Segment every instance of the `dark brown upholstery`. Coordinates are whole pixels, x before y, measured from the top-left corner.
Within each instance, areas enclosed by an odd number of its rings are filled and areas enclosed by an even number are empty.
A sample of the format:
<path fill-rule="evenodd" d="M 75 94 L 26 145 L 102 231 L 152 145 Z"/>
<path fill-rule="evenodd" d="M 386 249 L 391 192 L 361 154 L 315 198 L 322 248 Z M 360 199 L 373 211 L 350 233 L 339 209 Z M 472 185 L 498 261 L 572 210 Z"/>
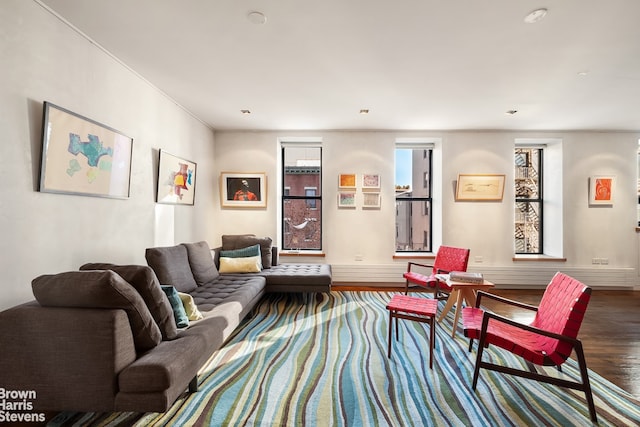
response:
<path fill-rule="evenodd" d="M 119 275 L 110 270 L 91 270 L 87 271 L 74 271 L 61 273 L 53 275 L 43 275 L 36 278 L 32 282 L 32 287 L 35 298 L 43 307 L 97 308 L 104 309 L 121 309 L 125 311 L 130 323 L 136 348 L 140 351 L 148 350 L 154 347 L 161 341 L 162 337 L 160 330 L 139 293 Z"/>
<path fill-rule="evenodd" d="M 80 267 L 80 270 L 111 270 L 115 272 L 136 289 L 146 304 L 153 318 L 160 329 L 164 340 L 176 338 L 178 332 L 171 306 L 167 298 L 165 293 L 161 290 L 160 285 L 152 269 L 148 266 L 132 265 L 127 265 L 121 266 L 113 264 L 101 263 L 89 263 Z"/>
<path fill-rule="evenodd" d="M 167 285 L 174 286 L 178 291 L 187 293 L 197 288 L 197 284 L 190 267 L 186 246 L 180 245 L 168 247 L 157 247 L 145 249 L 145 257 L 149 266 L 153 269 L 161 285 Z"/>

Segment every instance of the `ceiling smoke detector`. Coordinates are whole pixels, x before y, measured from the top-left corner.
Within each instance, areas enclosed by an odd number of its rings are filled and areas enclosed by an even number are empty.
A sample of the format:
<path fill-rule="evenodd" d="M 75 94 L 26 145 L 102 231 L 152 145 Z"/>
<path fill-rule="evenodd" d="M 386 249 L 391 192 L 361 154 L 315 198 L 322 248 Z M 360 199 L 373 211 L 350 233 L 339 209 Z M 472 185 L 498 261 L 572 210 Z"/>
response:
<path fill-rule="evenodd" d="M 266 23 L 267 18 L 266 17 L 263 13 L 256 11 L 252 11 L 247 14 L 247 16 L 248 20 L 252 23 L 257 25 L 261 25 Z"/>
<path fill-rule="evenodd" d="M 546 8 L 540 8 L 531 12 L 527 15 L 525 16 L 524 21 L 526 23 L 530 24 L 537 23 L 544 19 L 547 13 L 548 12 Z"/>

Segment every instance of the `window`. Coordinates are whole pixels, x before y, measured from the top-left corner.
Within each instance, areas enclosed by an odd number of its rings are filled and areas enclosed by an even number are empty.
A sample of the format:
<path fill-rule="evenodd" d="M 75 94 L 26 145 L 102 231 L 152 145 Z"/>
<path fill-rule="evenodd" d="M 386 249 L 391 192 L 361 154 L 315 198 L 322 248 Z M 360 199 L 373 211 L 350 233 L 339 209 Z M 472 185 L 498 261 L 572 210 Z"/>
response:
<path fill-rule="evenodd" d="M 640 140 L 638 140 L 637 161 L 638 168 L 637 183 L 637 192 L 638 200 L 637 211 L 637 215 L 638 227 L 640 227 Z"/>
<path fill-rule="evenodd" d="M 396 180 L 395 184 L 396 196 L 396 252 L 432 252 L 432 151 L 431 144 L 410 144 L 396 143 L 395 162 Z"/>
<path fill-rule="evenodd" d="M 322 249 L 322 220 L 321 161 L 321 147 L 316 145 L 288 143 L 282 142 L 282 228 L 281 244 L 283 250 L 314 250 L 318 251 Z"/>
<path fill-rule="evenodd" d="M 543 148 L 517 147 L 514 154 L 515 181 L 515 254 L 542 254 L 543 244 L 543 232 L 542 227 L 543 209 L 542 166 Z"/>

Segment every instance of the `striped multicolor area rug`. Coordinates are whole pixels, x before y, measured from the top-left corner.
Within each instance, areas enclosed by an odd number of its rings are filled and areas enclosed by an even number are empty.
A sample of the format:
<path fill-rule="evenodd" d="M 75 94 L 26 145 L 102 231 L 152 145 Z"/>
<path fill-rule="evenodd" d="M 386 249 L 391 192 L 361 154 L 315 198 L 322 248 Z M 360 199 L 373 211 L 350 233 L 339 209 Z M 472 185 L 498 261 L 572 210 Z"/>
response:
<path fill-rule="evenodd" d="M 391 360 L 387 358 L 388 311 L 384 307 L 393 294 L 386 292 L 331 292 L 319 300 L 304 301 L 297 295 L 269 295 L 222 349 L 213 355 L 201 372 L 199 392 L 181 397 L 167 413 L 59 414 L 49 425 L 119 425 L 162 426 L 168 425 L 255 426 L 511 426 L 568 426 L 591 425 L 583 393 L 482 370 L 476 393 L 470 389 L 475 353 L 467 350 L 468 342 L 459 330 L 455 339 L 451 337 L 453 312 L 436 326 L 437 337 L 433 371 L 428 366 L 427 324 L 400 320 L 400 339 L 394 343 Z M 600 425 L 640 425 L 640 401 L 593 372 L 590 373 Z M 505 364 L 522 367 L 520 360 L 502 351 L 489 349 L 486 355 Z M 570 359 L 559 374 L 552 368 L 548 372 L 579 378 L 576 364 Z"/>

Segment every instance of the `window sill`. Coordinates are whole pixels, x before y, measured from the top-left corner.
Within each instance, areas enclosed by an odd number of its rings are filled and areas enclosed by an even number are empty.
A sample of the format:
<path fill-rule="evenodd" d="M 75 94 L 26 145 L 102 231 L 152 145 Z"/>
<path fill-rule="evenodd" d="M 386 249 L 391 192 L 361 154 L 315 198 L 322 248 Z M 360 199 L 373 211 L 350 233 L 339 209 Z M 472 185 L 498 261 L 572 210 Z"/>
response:
<path fill-rule="evenodd" d="M 565 262 L 568 260 L 563 257 L 557 257 L 546 255 L 530 255 L 521 254 L 515 255 L 511 260 L 515 262 L 523 261 L 546 262 Z"/>
<path fill-rule="evenodd" d="M 280 251 L 278 252 L 278 256 L 283 257 L 325 257 L 325 253 L 320 251 L 302 251 L 288 250 L 286 251 Z"/>
<path fill-rule="evenodd" d="M 431 260 L 435 259 L 435 254 L 426 252 L 401 252 L 393 254 L 393 259 L 396 260 L 420 259 L 426 259 Z"/>

